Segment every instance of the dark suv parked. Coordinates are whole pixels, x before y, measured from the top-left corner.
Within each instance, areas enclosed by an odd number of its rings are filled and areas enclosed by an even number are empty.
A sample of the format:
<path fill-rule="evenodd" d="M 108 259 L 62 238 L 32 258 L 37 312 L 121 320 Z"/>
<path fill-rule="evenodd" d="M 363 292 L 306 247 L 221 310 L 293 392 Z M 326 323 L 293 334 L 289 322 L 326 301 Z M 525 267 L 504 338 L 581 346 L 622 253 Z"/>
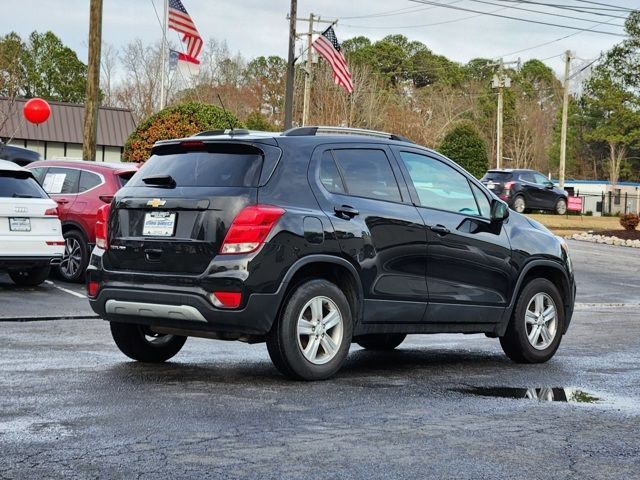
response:
<path fill-rule="evenodd" d="M 508 203 L 510 207 L 518 213 L 522 213 L 526 210 L 545 210 L 554 211 L 559 214 L 565 214 L 567 210 L 567 192 L 555 186 L 549 179 L 539 172 L 533 170 L 517 169 L 501 169 L 497 170 L 489 170 L 480 181 L 496 195 Z"/>
<path fill-rule="evenodd" d="M 544 362 L 553 356 L 572 317 L 575 285 L 566 243 L 539 224 L 514 212 L 453 161 L 395 135 L 349 129 L 308 127 L 277 134 L 240 132 L 204 135 L 156 143 L 151 157 L 108 206 L 101 207 L 96 228 L 96 244 L 87 272 L 87 290 L 93 310 L 110 322 L 113 338 L 123 353 L 139 361 L 162 362 L 178 353 L 188 336 L 266 343 L 275 367 L 292 378 L 327 379 L 341 367 L 352 342 L 373 350 L 392 350 L 409 334 L 450 332 L 480 333 L 499 338 L 506 355 L 520 363 Z"/>

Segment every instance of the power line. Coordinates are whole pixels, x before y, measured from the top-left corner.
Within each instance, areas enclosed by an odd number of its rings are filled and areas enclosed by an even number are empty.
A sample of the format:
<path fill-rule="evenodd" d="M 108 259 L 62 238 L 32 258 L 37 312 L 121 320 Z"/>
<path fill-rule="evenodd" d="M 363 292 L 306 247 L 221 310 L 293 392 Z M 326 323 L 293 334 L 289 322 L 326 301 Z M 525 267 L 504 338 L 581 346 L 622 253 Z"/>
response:
<path fill-rule="evenodd" d="M 358 25 L 339 23 L 343 27 L 359 28 L 372 29 L 396 29 L 419 28 L 435 26 L 454 23 L 465 21 L 471 19 L 480 17 L 484 15 L 484 13 L 480 13 L 482 14 L 478 14 L 450 20 L 430 23 L 428 24 L 413 25 L 391 26 L 378 26 Z M 493 13 L 507 9 L 509 7 L 503 7 L 490 11 L 490 13 Z M 446 6 L 442 4 L 438 6 Z"/>
<path fill-rule="evenodd" d="M 547 12 L 515 6 L 510 6 L 506 7 L 514 10 L 519 10 L 543 15 L 547 15 L 562 18 L 566 18 L 574 20 L 588 22 L 592 22 L 594 19 L 589 19 L 555 13 L 551 12 Z M 495 6 L 499 6 L 500 4 L 488 1 L 482 0 L 471 0 L 472 2 Z M 624 27 L 624 25 L 616 24 L 611 24 L 611 26 Z M 530 3 L 528 2 L 518 2 L 521 3 Z M 623 17 L 617 17 L 620 18 L 625 18 Z"/>
<path fill-rule="evenodd" d="M 594 30 L 571 26 L 558 24 L 536 20 L 527 19 L 487 12 L 484 12 L 477 10 L 450 5 L 445 5 L 426 0 L 411 0 L 415 2 L 431 5 L 437 5 L 445 8 L 476 13 L 483 15 L 491 16 L 523 22 L 569 29 L 581 31 L 589 31 L 592 33 L 596 33 L 620 37 L 626 37 L 626 35 L 613 32 Z"/>
<path fill-rule="evenodd" d="M 576 32 L 560 37 L 556 39 L 539 44 L 529 47 L 508 53 L 500 56 L 501 57 L 509 56 L 543 47 L 566 39 L 580 34 L 591 29 L 596 27 L 600 25 L 606 24 L 614 19 L 610 19 L 610 20 L 597 23 L 588 28 L 583 31 Z"/>
<path fill-rule="evenodd" d="M 430 10 L 438 7 L 433 6 L 427 7 L 423 7 L 411 6 L 413 7 L 408 7 L 371 14 L 354 16 L 340 17 L 340 19 L 345 20 L 368 18 L 374 18 L 392 16 L 400 15 L 409 14 L 421 11 Z M 461 2 L 465 0 L 455 0 L 453 1 L 447 3 L 449 4 L 453 4 Z M 339 16 L 334 15 L 332 18 L 338 18 Z"/>
<path fill-rule="evenodd" d="M 591 8 L 589 7 L 577 8 L 577 6 L 573 6 L 564 4 L 554 4 L 529 0 L 497 0 L 503 2 L 534 5 L 541 6 L 564 10 L 568 10 L 586 14 L 598 16 L 611 17 L 621 19 L 626 19 L 626 16 L 615 15 L 604 13 L 600 11 L 595 11 L 585 10 L 582 8 Z M 620 12 L 618 9 L 613 11 Z"/>
<path fill-rule="evenodd" d="M 622 7 L 615 5 L 605 3 L 597 2 L 586 0 L 574 0 L 581 3 L 584 3 L 596 5 L 607 7 L 611 7 L 616 8 L 622 11 L 626 11 L 631 12 L 635 10 L 624 7 Z"/>

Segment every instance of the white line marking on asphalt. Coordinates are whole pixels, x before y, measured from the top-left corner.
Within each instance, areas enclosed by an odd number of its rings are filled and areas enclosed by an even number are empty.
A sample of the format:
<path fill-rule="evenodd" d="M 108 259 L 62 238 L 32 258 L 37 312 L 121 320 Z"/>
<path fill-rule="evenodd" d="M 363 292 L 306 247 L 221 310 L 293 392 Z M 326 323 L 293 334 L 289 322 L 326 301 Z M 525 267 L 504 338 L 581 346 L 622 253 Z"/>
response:
<path fill-rule="evenodd" d="M 640 303 L 575 303 L 574 308 L 577 309 L 587 309 L 608 308 L 636 308 L 640 307 Z"/>
<path fill-rule="evenodd" d="M 50 285 L 51 285 L 55 288 L 78 298 L 83 298 L 83 299 L 87 298 L 86 296 L 77 292 L 61 287 L 57 285 L 54 282 L 47 280 L 44 282 Z"/>

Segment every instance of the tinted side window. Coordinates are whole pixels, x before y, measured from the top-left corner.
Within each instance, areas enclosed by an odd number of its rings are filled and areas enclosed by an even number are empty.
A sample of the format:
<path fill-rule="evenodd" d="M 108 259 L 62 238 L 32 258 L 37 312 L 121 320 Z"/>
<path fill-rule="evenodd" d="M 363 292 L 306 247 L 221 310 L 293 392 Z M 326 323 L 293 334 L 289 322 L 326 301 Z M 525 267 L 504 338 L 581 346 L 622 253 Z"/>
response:
<path fill-rule="evenodd" d="M 92 172 L 85 171 L 83 170 L 80 175 L 79 186 L 78 192 L 80 193 L 84 192 L 101 184 L 102 180 L 100 176 Z"/>
<path fill-rule="evenodd" d="M 320 168 L 320 180 L 322 184 L 329 192 L 342 194 L 346 193 L 343 182 L 335 163 L 331 151 L 325 151 L 322 156 Z"/>
<path fill-rule="evenodd" d="M 373 149 L 342 149 L 332 151 L 336 161 L 342 172 L 348 194 L 369 198 L 389 201 L 400 202 L 401 198 L 398 186 L 389 161 L 384 151 Z"/>
<path fill-rule="evenodd" d="M 545 185 L 551 181 L 546 177 L 540 174 L 536 174 L 538 173 L 532 175 L 535 179 L 535 183 L 539 184 L 540 185 Z"/>
<path fill-rule="evenodd" d="M 535 183 L 535 180 L 533 174 L 524 172 L 526 173 L 522 173 L 518 176 L 521 181 L 525 181 L 531 183 Z"/>
<path fill-rule="evenodd" d="M 80 174 L 80 170 L 57 167 L 50 167 L 45 176 L 42 184 L 45 191 L 50 194 L 74 194 L 78 192 L 78 186 Z"/>
<path fill-rule="evenodd" d="M 479 215 L 478 207 L 467 178 L 452 168 L 442 162 L 423 155 L 407 152 L 401 152 L 400 155 L 408 171 L 419 198 L 420 204 L 425 207 L 432 208 L 466 214 Z"/>
<path fill-rule="evenodd" d="M 480 215 L 485 218 L 490 218 L 490 203 L 483 191 L 478 187 L 474 184 L 470 182 L 471 187 L 476 200 L 480 211 Z"/>

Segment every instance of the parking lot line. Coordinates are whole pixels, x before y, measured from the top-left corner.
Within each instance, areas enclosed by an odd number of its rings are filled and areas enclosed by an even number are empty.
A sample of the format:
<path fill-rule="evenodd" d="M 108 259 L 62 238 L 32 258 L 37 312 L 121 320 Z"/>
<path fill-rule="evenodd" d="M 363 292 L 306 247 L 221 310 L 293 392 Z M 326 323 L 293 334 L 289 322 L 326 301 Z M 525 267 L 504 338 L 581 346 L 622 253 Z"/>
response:
<path fill-rule="evenodd" d="M 86 296 L 77 292 L 59 286 L 53 282 L 46 279 L 45 283 L 50 285 L 57 289 L 74 296 L 78 298 L 86 298 Z"/>

